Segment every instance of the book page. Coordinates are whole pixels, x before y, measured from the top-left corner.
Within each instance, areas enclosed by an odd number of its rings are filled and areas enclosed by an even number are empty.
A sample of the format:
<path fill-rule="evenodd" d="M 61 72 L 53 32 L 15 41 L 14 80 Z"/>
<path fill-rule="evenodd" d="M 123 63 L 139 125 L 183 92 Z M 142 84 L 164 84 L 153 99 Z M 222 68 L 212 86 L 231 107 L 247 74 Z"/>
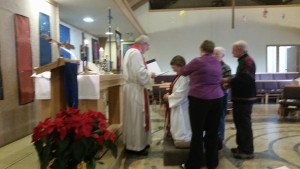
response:
<path fill-rule="evenodd" d="M 150 72 L 154 72 L 156 75 L 157 76 L 167 73 L 168 72 L 162 72 L 160 68 L 160 67 L 155 59 L 153 59 L 148 61 L 147 62 L 147 67 Z"/>

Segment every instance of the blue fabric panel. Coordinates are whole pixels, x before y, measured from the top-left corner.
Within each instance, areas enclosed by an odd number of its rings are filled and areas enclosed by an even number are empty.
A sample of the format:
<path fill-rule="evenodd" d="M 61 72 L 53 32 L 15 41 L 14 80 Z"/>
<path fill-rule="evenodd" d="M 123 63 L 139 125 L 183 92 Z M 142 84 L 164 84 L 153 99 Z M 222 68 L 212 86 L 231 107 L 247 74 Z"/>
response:
<path fill-rule="evenodd" d="M 67 27 L 61 24 L 60 25 L 60 41 L 61 43 L 66 42 L 70 43 L 70 28 Z M 70 53 L 69 53 L 62 49 L 60 49 L 60 50 L 62 57 L 67 58 L 71 58 L 71 57 Z"/>
<path fill-rule="evenodd" d="M 92 38 L 92 47 L 93 57 L 93 61 L 91 62 L 95 63 L 99 63 L 99 48 L 98 41 Z"/>
<path fill-rule="evenodd" d="M 78 108 L 78 89 L 77 72 L 78 64 L 74 63 L 67 62 L 65 65 L 65 74 L 64 79 L 66 96 L 67 98 L 67 102 L 69 107 Z"/>
<path fill-rule="evenodd" d="M 41 35 L 45 34 L 49 36 L 51 39 L 50 26 L 50 19 L 48 15 L 41 13 L 39 13 L 39 26 L 40 32 L 39 30 L 40 35 L 40 66 L 42 66 L 51 63 L 52 57 L 51 44 L 45 39 L 41 37 Z"/>

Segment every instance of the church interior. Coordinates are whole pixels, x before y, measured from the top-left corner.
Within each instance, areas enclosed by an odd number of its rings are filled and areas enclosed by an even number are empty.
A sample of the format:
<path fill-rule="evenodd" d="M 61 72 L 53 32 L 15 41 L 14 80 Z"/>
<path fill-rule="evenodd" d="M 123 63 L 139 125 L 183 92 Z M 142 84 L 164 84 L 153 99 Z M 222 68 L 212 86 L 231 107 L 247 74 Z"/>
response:
<path fill-rule="evenodd" d="M 175 75 L 170 65 L 171 59 L 177 55 L 183 56 L 187 63 L 199 56 L 199 47 L 204 40 L 210 40 L 225 49 L 223 61 L 229 66 L 234 77 L 239 63 L 232 53 L 232 44 L 239 40 L 244 40 L 249 44 L 248 52 L 256 63 L 255 83 L 256 87 L 256 99 L 253 105 L 252 122 L 254 153 L 254 159 L 235 159 L 230 150 L 236 146 L 236 127 L 234 122 L 232 102 L 229 89 L 228 105 L 225 118 L 225 136 L 221 148 L 218 152 L 219 162 L 218 169 L 300 169 L 300 163 L 300 14 L 300 0 L 97 0 L 0 0 L 0 169 L 43 169 L 60 168 L 57 159 L 62 158 L 60 148 L 73 149 L 66 155 L 86 159 L 75 154 L 80 151 L 87 153 L 91 151 L 93 155 L 92 162 L 85 164 L 85 160 L 71 169 L 180 169 L 188 158 L 189 148 L 176 148 L 166 135 L 166 103 L 163 97 L 169 90 Z M 154 61 L 156 65 L 155 70 L 157 75 L 147 85 L 149 103 L 151 144 L 149 146 L 148 153 L 143 155 L 128 153 L 123 142 L 123 121 L 126 117 L 123 111 L 131 105 L 125 104 L 123 88 L 126 82 L 123 72 L 124 56 L 140 35 L 147 35 L 149 39 L 149 50 L 144 55 L 147 61 Z M 47 145 L 75 134 L 77 138 L 84 138 L 87 130 L 93 132 L 91 137 L 101 145 L 100 151 L 85 150 L 84 145 L 90 149 L 91 143 L 76 141 L 76 144 L 64 141 L 49 150 Z M 72 133 L 68 133 L 69 126 L 81 125 L 91 119 L 96 128 L 79 128 Z M 60 128 L 54 129 L 61 119 L 75 120 Z M 42 143 L 44 135 L 53 141 Z M 66 111 L 71 106 L 79 109 Z M 132 100 L 129 104 L 139 104 Z M 53 131 L 57 139 L 52 138 Z M 44 158 L 47 151 L 49 156 Z M 96 112 L 102 112 L 98 116 Z M 40 127 L 45 127 L 43 131 Z"/>

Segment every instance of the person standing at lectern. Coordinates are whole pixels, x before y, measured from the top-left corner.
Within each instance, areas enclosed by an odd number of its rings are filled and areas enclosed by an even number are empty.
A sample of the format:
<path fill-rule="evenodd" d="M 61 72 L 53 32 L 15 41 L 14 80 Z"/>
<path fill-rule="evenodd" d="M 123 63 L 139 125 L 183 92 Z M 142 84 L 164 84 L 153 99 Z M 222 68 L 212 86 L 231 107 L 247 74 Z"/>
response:
<path fill-rule="evenodd" d="M 124 103 L 123 107 L 124 111 L 123 124 L 123 141 L 126 147 L 126 152 L 138 155 L 146 155 L 148 154 L 147 150 L 150 146 L 151 140 L 151 136 L 149 104 L 148 95 L 146 87 L 150 84 L 150 80 L 155 77 L 155 73 L 150 72 L 147 68 L 145 59 L 144 54 L 149 48 L 149 37 L 142 35 L 135 40 L 135 44 L 127 51 L 124 57 L 123 66 L 123 73 L 125 80 L 124 91 Z"/>

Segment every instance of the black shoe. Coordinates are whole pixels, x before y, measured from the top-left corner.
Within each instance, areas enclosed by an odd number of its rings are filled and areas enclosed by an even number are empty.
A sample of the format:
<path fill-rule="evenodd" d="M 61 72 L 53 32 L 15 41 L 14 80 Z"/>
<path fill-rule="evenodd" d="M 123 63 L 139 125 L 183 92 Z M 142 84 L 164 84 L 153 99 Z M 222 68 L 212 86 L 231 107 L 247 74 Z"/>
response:
<path fill-rule="evenodd" d="M 148 155 L 148 151 L 147 150 L 144 150 L 136 152 L 137 155 L 142 156 L 147 156 Z"/>
<path fill-rule="evenodd" d="M 231 151 L 233 154 L 241 153 L 241 151 L 237 148 L 232 148 Z"/>
<path fill-rule="evenodd" d="M 149 143 L 144 149 L 146 150 L 150 148 L 150 147 Z"/>
<path fill-rule="evenodd" d="M 145 156 L 149 155 L 148 154 L 148 151 L 146 150 L 136 151 L 125 149 L 125 152 L 130 155 Z"/>
<path fill-rule="evenodd" d="M 254 154 L 252 152 L 251 154 L 243 153 L 239 152 L 241 153 L 237 153 L 233 154 L 234 158 L 239 159 L 253 159 L 254 158 Z"/>

